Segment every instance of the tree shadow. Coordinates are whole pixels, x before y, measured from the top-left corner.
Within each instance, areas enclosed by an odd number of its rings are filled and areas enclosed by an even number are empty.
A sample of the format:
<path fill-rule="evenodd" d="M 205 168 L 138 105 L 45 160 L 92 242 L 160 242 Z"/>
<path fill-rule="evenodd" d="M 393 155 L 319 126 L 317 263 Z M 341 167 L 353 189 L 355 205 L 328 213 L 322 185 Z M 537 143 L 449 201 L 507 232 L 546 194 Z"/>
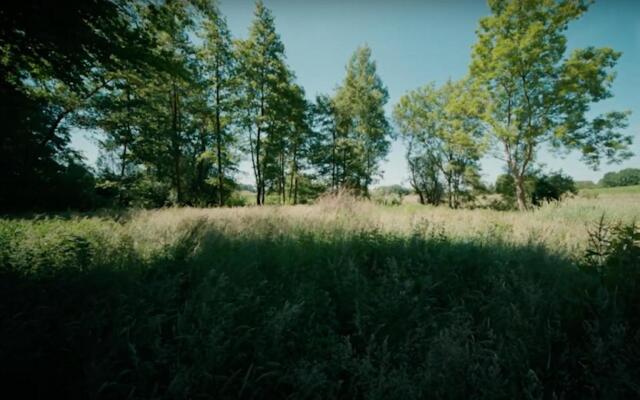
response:
<path fill-rule="evenodd" d="M 308 232 L 230 237 L 203 222 L 195 224 L 176 245 L 149 260 L 131 254 L 126 261 L 100 266 L 87 257 L 85 268 L 59 268 L 53 273 L 32 273 L 27 266 L 5 260 L 0 281 L 0 352 L 3 362 L 0 371 L 5 387 L 28 399 L 56 395 L 72 398 L 350 398 L 483 398 L 624 397 L 636 395 L 640 356 L 637 319 L 629 317 L 637 305 L 616 303 L 617 296 L 600 279 L 568 259 L 537 245 L 518 246 L 500 242 L 462 242 L 439 236 L 402 236 L 373 231 L 328 234 Z"/>

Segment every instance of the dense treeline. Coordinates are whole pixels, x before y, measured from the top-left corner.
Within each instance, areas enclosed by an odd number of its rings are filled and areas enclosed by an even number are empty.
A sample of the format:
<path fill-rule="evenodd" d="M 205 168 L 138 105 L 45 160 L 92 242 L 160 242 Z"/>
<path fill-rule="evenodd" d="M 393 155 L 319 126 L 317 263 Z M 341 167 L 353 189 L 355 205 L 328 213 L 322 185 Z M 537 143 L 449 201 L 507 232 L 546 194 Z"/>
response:
<path fill-rule="evenodd" d="M 627 168 L 621 170 L 617 172 L 612 172 L 606 173 L 599 183 L 601 186 L 610 187 L 640 185 L 640 169 L 634 168 Z"/>
<path fill-rule="evenodd" d="M 72 1 L 54 5 L 31 0 L 5 4 L 0 11 L 0 103 L 4 129 L 0 144 L 0 211 L 77 208 L 182 205 L 204 206 L 237 204 L 237 173 L 240 160 L 249 160 L 255 184 L 255 203 L 297 204 L 325 191 L 347 190 L 367 197 L 395 135 L 383 109 L 390 98 L 367 45 L 358 48 L 346 65 L 346 76 L 334 93 L 309 100 L 286 61 L 285 50 L 270 11 L 258 0 L 247 39 L 234 39 L 214 0 L 164 1 L 104 0 Z M 406 143 L 410 182 L 421 202 L 459 208 L 481 187 L 479 159 L 490 153 L 502 159 L 513 180 L 513 197 L 520 210 L 531 206 L 526 180 L 536 168 L 536 155 L 542 145 L 580 151 L 588 164 L 596 166 L 601 160 L 616 161 L 629 157 L 630 138 L 619 131 L 627 125 L 628 112 L 612 112 L 588 119 L 589 104 L 611 97 L 612 70 L 621 54 L 609 48 L 576 49 L 566 58 L 566 26 L 588 10 L 588 0 L 536 1 L 529 2 L 489 0 L 492 15 L 481 20 L 468 77 L 436 87 L 433 83 L 404 95 L 393 110 L 399 133 Z M 100 155 L 94 170 L 68 145 L 74 128 L 90 132 L 99 145 Z"/>
<path fill-rule="evenodd" d="M 382 109 L 388 97 L 367 47 L 358 48 L 348 65 L 345 80 L 333 97 L 319 96 L 315 105 L 309 102 L 286 62 L 285 49 L 276 30 L 273 16 L 260 0 L 257 4 L 247 39 L 235 41 L 214 1 L 174 1 L 150 2 L 96 0 L 91 2 L 69 2 L 55 7 L 31 1 L 10 4 L 2 9 L 2 118 L 7 122 L 1 148 L 2 164 L 0 210 L 83 208 L 102 206 L 224 205 L 232 203 L 238 162 L 244 157 L 250 160 L 255 181 L 256 204 L 264 204 L 267 194 L 277 197 L 278 202 L 295 204 L 323 190 L 344 188 L 365 194 L 379 171 L 378 162 L 388 153 L 390 128 Z M 69 146 L 71 130 L 81 128 L 93 133 L 101 151 L 95 171 L 91 171 Z"/>

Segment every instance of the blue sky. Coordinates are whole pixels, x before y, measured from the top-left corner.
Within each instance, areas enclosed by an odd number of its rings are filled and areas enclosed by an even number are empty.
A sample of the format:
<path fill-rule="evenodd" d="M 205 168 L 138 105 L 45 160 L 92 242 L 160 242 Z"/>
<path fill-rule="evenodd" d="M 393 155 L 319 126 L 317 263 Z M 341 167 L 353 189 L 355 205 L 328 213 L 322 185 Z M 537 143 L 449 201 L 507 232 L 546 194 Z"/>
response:
<path fill-rule="evenodd" d="M 392 107 L 405 92 L 432 81 L 440 84 L 450 78 L 457 79 L 466 75 L 478 20 L 490 11 L 483 0 L 399 0 L 393 1 L 371 0 L 327 0 L 321 1 L 263 0 L 274 14 L 277 30 L 285 46 L 288 64 L 296 74 L 298 82 L 304 87 L 309 98 L 321 93 L 332 93 L 343 79 L 346 61 L 359 45 L 366 43 L 372 48 L 373 58 L 377 61 L 378 72 L 389 91 L 390 99 L 386 109 L 390 118 Z M 569 49 L 587 46 L 608 46 L 624 53 L 616 66 L 617 77 L 613 87 L 614 97 L 593 107 L 593 114 L 610 110 L 632 110 L 628 132 L 634 135 L 633 158 L 619 165 L 602 165 L 599 171 L 592 171 L 579 161 L 579 156 L 574 153 L 562 158 L 544 151 L 537 158 L 550 170 L 562 169 L 578 180 L 598 180 L 605 172 L 626 167 L 640 167 L 640 0 L 598 0 L 582 18 L 571 25 L 567 33 Z M 252 20 L 254 4 L 252 0 L 221 0 L 220 7 L 235 38 L 245 38 Z M 402 142 L 394 142 L 390 153 L 383 165 L 384 175 L 377 184 L 384 185 L 407 182 L 407 170 Z M 85 153 L 89 162 L 95 162 L 96 150 L 84 133 L 76 132 L 72 144 Z M 486 181 L 493 181 L 503 168 L 501 161 L 486 157 L 481 163 Z M 250 183 L 249 165 L 246 161 L 241 166 L 242 174 L 238 180 Z"/>

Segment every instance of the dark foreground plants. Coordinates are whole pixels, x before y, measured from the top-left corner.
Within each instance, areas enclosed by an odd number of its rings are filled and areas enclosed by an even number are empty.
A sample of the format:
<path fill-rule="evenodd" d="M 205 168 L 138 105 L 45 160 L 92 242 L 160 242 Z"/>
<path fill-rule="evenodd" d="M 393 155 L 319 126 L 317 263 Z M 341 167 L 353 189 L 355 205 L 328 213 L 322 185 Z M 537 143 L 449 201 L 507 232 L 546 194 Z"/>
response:
<path fill-rule="evenodd" d="M 16 393 L 21 398 L 156 399 L 315 398 L 411 399 L 416 398 L 478 399 L 631 398 L 639 396 L 640 350 L 638 295 L 640 264 L 637 227 L 607 228 L 602 240 L 595 239 L 587 258 L 567 259 L 536 245 L 518 246 L 497 240 L 461 241 L 415 229 L 413 235 L 386 234 L 371 228 L 353 231 L 282 231 L 267 221 L 255 221 L 253 234 L 230 236 L 203 219 L 186 223 L 174 244 L 155 252 L 142 252 L 135 236 L 114 221 L 93 219 L 85 220 L 0 221 L 0 375 L 5 393 Z"/>

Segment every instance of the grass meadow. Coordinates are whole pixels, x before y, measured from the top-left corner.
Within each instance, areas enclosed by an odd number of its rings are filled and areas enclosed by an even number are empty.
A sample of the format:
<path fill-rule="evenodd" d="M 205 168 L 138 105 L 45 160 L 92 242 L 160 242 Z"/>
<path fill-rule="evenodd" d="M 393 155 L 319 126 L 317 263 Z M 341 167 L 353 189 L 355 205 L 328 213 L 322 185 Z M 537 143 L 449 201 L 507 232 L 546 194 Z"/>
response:
<path fill-rule="evenodd" d="M 24 398 L 157 399 L 337 399 L 504 399 L 637 398 L 640 394 L 640 234 L 635 223 L 640 214 L 640 191 L 634 189 L 585 191 L 572 198 L 525 213 L 479 209 L 454 210 L 410 204 L 383 206 L 346 197 L 325 198 L 312 205 L 201 209 L 188 208 L 51 216 L 8 217 L 0 220 L 0 373 L 6 393 L 16 389 Z"/>

